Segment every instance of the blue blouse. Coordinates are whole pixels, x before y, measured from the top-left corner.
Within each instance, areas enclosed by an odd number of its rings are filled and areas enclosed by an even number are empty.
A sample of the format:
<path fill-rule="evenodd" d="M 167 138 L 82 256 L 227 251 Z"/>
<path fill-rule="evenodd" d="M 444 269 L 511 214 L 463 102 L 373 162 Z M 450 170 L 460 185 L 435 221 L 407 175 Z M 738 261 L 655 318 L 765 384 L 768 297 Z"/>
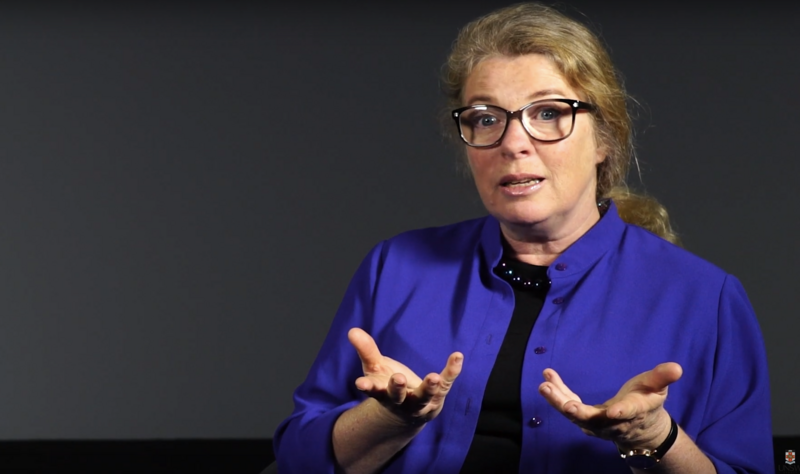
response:
<path fill-rule="evenodd" d="M 684 368 L 683 378 L 670 386 L 665 408 L 714 463 L 718 473 L 773 473 L 770 397 L 765 349 L 754 312 L 739 281 L 711 264 L 637 226 L 622 222 L 613 203 L 602 219 L 550 265 L 548 272 L 552 284 L 529 340 L 524 358 L 521 391 L 523 426 L 520 473 L 553 473 L 580 472 L 631 473 L 612 442 L 587 436 L 546 402 L 538 392 L 544 368 L 553 368 L 585 404 L 600 404 L 613 397 L 628 379 L 665 361 L 677 362 Z M 347 339 L 348 329 L 358 326 L 372 335 L 383 354 L 400 361 L 420 375 L 441 371 L 450 353 L 460 351 L 465 355 L 462 372 L 448 395 L 442 412 L 385 466 L 384 473 L 458 473 L 466 456 L 476 427 L 484 390 L 515 306 L 512 288 L 492 272 L 503 254 L 499 221 L 489 216 L 443 227 L 410 231 L 376 245 L 356 271 L 321 349 L 305 381 L 294 393 L 295 410 L 275 432 L 274 447 L 280 473 L 335 473 L 331 434 L 338 415 L 365 399 L 353 383 L 362 373 L 359 358 Z"/>

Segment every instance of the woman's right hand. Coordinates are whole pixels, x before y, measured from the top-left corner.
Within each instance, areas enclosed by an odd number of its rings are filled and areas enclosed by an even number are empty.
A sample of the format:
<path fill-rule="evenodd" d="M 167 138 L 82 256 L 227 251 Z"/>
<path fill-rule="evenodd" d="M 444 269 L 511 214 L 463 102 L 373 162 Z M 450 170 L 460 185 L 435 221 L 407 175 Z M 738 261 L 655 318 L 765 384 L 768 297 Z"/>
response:
<path fill-rule="evenodd" d="M 462 368 L 463 356 L 459 351 L 450 354 L 445 367 L 441 373 L 430 373 L 422 380 L 411 370 L 403 364 L 381 354 L 373 338 L 360 328 L 352 328 L 348 333 L 348 338 L 360 357 L 364 374 L 355 381 L 356 387 L 381 403 L 400 424 L 421 425 L 433 419 L 441 412 L 445 398 Z"/>

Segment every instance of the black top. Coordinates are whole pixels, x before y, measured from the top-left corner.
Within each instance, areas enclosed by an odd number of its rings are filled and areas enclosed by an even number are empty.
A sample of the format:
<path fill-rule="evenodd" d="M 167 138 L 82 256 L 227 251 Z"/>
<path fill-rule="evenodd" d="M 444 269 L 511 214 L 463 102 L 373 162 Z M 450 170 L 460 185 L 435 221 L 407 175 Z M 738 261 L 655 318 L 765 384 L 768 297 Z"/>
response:
<path fill-rule="evenodd" d="M 515 304 L 511 320 L 486 386 L 475 434 L 460 474 L 484 474 L 490 472 L 495 474 L 518 473 L 521 450 L 522 424 L 522 414 L 520 393 L 523 358 L 531 331 L 540 312 L 549 286 L 547 267 L 527 264 L 514 260 L 503 260 L 505 267 L 499 266 L 493 270 L 499 277 L 509 280 L 510 276 L 519 277 L 511 282 L 514 290 Z"/>

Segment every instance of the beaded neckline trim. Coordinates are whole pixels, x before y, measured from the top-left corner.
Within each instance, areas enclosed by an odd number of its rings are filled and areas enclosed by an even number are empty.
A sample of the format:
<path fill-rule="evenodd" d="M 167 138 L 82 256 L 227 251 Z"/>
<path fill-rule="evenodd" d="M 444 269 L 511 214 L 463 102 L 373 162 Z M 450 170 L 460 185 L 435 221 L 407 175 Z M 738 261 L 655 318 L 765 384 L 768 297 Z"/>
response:
<path fill-rule="evenodd" d="M 501 278 L 511 284 L 512 286 L 523 289 L 531 289 L 541 291 L 545 291 L 550 288 L 551 282 L 549 279 L 530 279 L 523 276 L 509 264 L 507 260 L 503 258 L 495 269 L 495 273 Z"/>
<path fill-rule="evenodd" d="M 523 289 L 530 289 L 547 292 L 551 285 L 551 280 L 547 279 L 530 279 L 523 276 L 509 264 L 507 259 L 503 257 L 494 271 L 498 276 L 515 287 Z M 610 207 L 611 199 L 603 199 L 597 203 L 598 209 L 602 218 Z"/>

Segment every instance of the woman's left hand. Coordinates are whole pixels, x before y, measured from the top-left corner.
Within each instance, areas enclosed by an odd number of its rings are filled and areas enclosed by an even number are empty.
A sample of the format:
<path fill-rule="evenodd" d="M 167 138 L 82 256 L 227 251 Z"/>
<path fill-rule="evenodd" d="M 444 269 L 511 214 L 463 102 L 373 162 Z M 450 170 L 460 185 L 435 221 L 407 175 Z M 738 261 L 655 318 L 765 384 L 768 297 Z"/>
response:
<path fill-rule="evenodd" d="M 667 438 L 671 423 L 669 414 L 665 411 L 663 405 L 667 395 L 669 385 L 682 377 L 682 367 L 676 363 L 671 362 L 660 364 L 651 370 L 640 374 L 627 381 L 614 397 L 602 404 L 593 406 L 582 403 L 580 397 L 571 391 L 554 370 L 547 368 L 543 373 L 546 381 L 540 385 L 539 392 L 552 406 L 589 435 L 613 441 L 622 449 L 655 449 Z"/>

